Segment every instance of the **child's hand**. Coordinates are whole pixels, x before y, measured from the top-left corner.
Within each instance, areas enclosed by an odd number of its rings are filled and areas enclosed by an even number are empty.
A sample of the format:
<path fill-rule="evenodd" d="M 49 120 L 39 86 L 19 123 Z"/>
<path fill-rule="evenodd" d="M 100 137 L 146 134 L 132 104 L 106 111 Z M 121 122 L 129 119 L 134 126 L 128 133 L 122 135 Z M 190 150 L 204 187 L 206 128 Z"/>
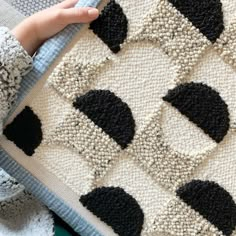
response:
<path fill-rule="evenodd" d="M 75 23 L 87 23 L 97 18 L 99 14 L 98 9 L 89 7 L 83 8 L 74 8 L 74 6 L 78 0 L 65 0 L 65 1 L 45 10 L 44 10 L 33 15 L 26 19 L 13 29 L 12 32 L 21 44 L 30 55 L 33 55 L 37 49 L 43 42 L 57 33 L 67 26 L 68 24 Z"/>

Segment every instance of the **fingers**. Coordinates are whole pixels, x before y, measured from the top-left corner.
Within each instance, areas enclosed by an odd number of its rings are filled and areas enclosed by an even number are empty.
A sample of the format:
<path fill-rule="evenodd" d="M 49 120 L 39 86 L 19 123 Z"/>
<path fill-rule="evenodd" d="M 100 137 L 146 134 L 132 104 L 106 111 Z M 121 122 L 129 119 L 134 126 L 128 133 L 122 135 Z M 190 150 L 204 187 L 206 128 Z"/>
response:
<path fill-rule="evenodd" d="M 78 1 L 79 0 L 65 0 L 60 3 L 53 6 L 52 8 L 57 9 L 65 9 L 74 7 Z"/>
<path fill-rule="evenodd" d="M 68 24 L 77 23 L 86 23 L 90 22 L 94 20 L 98 17 L 99 13 L 99 12 L 96 8 L 86 7 L 84 8 L 76 8 L 64 9 L 61 11 L 59 16 L 61 21 Z"/>

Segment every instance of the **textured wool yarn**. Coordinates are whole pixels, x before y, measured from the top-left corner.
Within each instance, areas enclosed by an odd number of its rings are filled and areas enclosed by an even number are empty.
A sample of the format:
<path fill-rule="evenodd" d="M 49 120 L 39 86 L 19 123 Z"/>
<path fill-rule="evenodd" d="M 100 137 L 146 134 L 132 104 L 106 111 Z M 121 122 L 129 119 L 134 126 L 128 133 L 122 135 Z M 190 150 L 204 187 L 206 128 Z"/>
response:
<path fill-rule="evenodd" d="M 108 45 L 108 46 L 114 53 L 118 53 L 120 50 L 120 44 L 122 44 L 126 38 L 127 37 L 128 25 L 128 21 L 125 14 L 124 14 L 122 9 L 119 4 L 118 4 L 114 1 L 110 1 L 97 20 L 91 23 L 90 27 L 96 35 L 102 39 L 104 43 Z"/>
<path fill-rule="evenodd" d="M 207 134 L 217 142 L 222 141 L 224 137 L 227 133 L 229 128 L 229 114 L 228 110 L 227 105 L 221 98 L 218 92 L 213 90 L 205 84 L 198 84 L 193 82 L 186 84 L 181 84 L 168 93 L 162 100 L 169 102 L 173 106 L 178 109 L 181 113 L 187 116 L 190 120 L 198 125 Z"/>
<path fill-rule="evenodd" d="M 40 145 L 42 138 L 41 122 L 31 109 L 30 107 L 25 107 L 25 108 L 20 114 L 14 121 L 14 122 L 7 127 L 4 131 L 3 133 L 7 136 L 8 139 L 14 141 L 17 146 L 21 149 L 28 155 L 30 155 L 30 156 L 34 154 L 34 150 Z M 21 136 L 24 135 L 24 137 Z"/>

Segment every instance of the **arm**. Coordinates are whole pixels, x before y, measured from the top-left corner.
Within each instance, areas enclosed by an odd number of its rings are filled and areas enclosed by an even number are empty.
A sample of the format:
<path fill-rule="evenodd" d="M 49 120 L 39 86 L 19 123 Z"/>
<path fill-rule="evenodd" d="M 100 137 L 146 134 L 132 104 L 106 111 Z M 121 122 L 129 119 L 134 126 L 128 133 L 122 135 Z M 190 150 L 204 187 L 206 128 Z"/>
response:
<path fill-rule="evenodd" d="M 33 55 L 34 53 L 43 42 L 57 33 L 69 24 L 74 23 L 86 23 L 98 18 L 98 10 L 90 7 L 82 8 L 72 8 L 78 0 L 67 0 L 48 9 L 37 13 L 23 21 L 10 32 L 6 27 L 0 27 L 0 133 L 2 130 L 2 122 L 9 111 L 16 97 L 18 89 L 19 89 L 22 76 L 26 74 L 30 69 L 32 65 L 32 59 L 30 55 Z"/>

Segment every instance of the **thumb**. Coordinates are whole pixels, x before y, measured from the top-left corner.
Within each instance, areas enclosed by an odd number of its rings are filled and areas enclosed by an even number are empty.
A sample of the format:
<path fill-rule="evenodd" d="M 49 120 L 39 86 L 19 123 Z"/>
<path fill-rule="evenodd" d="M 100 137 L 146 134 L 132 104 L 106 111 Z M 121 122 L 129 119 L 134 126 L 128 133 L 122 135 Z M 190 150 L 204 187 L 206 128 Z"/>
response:
<path fill-rule="evenodd" d="M 95 8 L 87 7 L 83 7 L 85 8 L 74 8 L 64 9 L 60 10 L 60 20 L 64 23 L 68 24 L 77 23 L 87 23 L 92 21 L 96 19 L 99 15 L 99 11 Z"/>

